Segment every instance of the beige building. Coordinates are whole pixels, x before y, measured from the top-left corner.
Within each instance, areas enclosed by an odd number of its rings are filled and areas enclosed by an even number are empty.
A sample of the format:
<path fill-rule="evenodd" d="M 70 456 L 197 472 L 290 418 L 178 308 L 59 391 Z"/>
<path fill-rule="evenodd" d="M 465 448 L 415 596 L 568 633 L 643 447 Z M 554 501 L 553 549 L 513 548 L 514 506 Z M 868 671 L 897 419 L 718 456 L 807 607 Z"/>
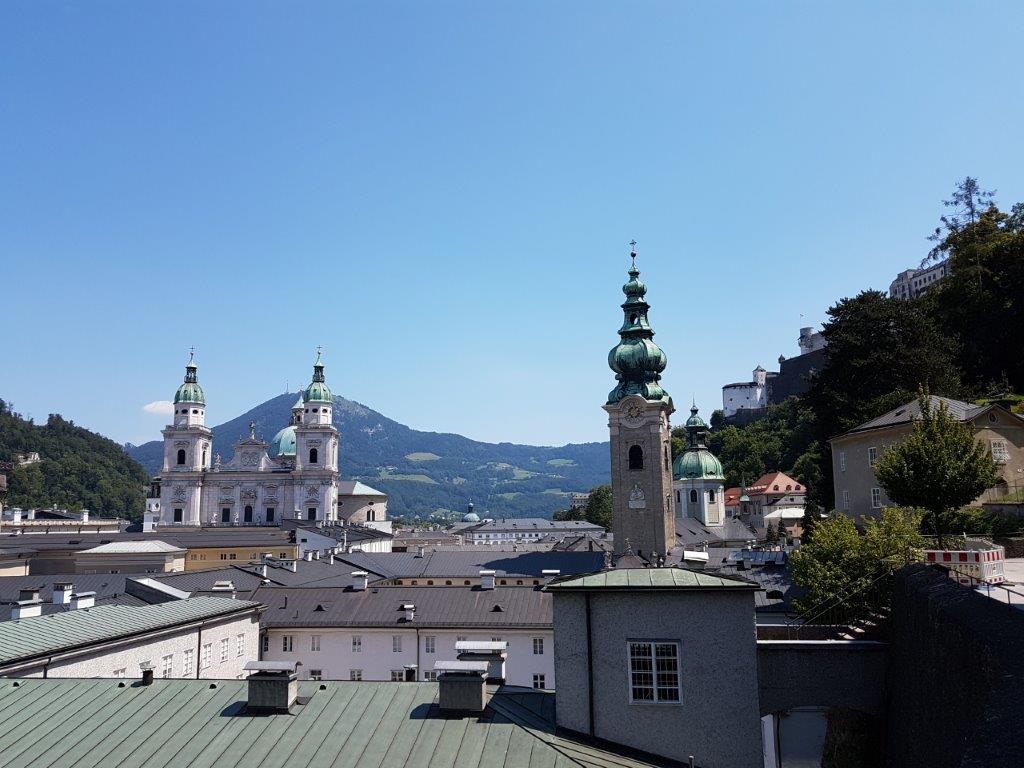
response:
<path fill-rule="evenodd" d="M 77 552 L 75 556 L 75 572 L 82 574 L 111 573 L 164 573 L 185 571 L 186 549 L 158 540 L 134 541 L 113 542 Z"/>
<path fill-rule="evenodd" d="M 904 439 L 911 432 L 912 420 L 920 416 L 920 407 L 915 400 L 867 422 L 831 440 L 835 501 L 835 508 L 856 519 L 866 515 L 878 516 L 882 508 L 892 504 L 875 477 L 874 466 L 886 448 Z M 934 408 L 944 403 L 954 417 L 973 426 L 977 440 L 990 451 L 1000 467 L 1001 480 L 979 498 L 978 502 L 999 499 L 1024 485 L 1024 419 L 999 405 L 980 406 L 932 395 Z"/>

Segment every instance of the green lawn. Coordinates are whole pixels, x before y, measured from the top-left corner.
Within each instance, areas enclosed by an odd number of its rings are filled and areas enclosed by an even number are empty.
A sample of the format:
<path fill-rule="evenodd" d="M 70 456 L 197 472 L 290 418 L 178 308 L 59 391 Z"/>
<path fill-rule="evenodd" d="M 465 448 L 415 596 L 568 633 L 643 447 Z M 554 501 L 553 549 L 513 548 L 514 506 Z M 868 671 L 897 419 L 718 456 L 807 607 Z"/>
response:
<path fill-rule="evenodd" d="M 436 454 L 429 452 L 414 452 L 406 455 L 404 458 L 410 461 L 417 462 L 435 461 L 441 459 L 442 457 Z"/>
<path fill-rule="evenodd" d="M 577 464 L 574 460 L 563 458 L 555 458 L 547 461 L 547 465 L 557 467 L 574 466 Z"/>
<path fill-rule="evenodd" d="M 392 474 L 385 470 L 381 470 L 379 474 L 379 479 L 386 480 L 397 480 L 423 483 L 428 484 L 439 484 L 435 480 L 423 474 Z"/>

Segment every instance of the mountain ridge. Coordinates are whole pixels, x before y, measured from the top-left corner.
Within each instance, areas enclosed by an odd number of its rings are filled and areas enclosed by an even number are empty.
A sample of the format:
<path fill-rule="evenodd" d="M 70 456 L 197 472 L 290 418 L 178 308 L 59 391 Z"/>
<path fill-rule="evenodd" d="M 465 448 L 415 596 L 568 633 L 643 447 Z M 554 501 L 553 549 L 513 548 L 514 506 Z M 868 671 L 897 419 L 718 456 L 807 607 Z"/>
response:
<path fill-rule="evenodd" d="M 461 513 L 471 500 L 479 511 L 500 517 L 549 516 L 554 510 L 568 507 L 569 495 L 608 481 L 610 473 L 608 443 L 583 443 L 552 447 L 476 441 L 455 433 L 414 430 L 362 404 L 336 395 L 334 399 L 333 420 L 340 434 L 339 462 L 343 479 L 358 479 L 389 494 L 389 511 L 392 516 L 415 515 L 425 517 L 441 509 Z M 297 393 L 285 393 L 269 399 L 237 417 L 214 427 L 214 449 L 227 462 L 233 454 L 232 443 L 247 435 L 250 421 L 256 424 L 256 434 L 269 443 L 279 430 L 288 424 Z M 135 446 L 126 446 L 126 451 L 153 475 L 159 473 L 163 449 L 162 439 Z"/>

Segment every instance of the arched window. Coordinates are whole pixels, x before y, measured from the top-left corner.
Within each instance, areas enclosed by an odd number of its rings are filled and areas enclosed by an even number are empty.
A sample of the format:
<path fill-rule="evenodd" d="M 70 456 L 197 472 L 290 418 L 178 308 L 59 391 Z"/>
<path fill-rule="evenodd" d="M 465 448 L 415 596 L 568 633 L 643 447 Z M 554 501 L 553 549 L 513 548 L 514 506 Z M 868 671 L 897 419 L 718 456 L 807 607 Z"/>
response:
<path fill-rule="evenodd" d="M 316 448 L 311 448 L 309 451 L 309 463 L 314 464 L 318 462 L 318 452 Z"/>
<path fill-rule="evenodd" d="M 697 503 L 698 499 L 698 495 L 696 490 L 690 490 L 689 497 L 690 503 Z"/>
<path fill-rule="evenodd" d="M 681 491 L 677 490 L 676 493 L 676 500 L 677 504 L 681 504 Z"/>
<path fill-rule="evenodd" d="M 643 470 L 643 449 L 638 445 L 634 445 L 630 447 L 628 454 L 628 466 L 629 470 Z"/>
<path fill-rule="evenodd" d="M 367 513 L 367 520 L 370 521 L 375 521 L 375 512 L 373 509 L 369 509 Z"/>
<path fill-rule="evenodd" d="M 244 508 L 244 522 L 252 522 L 253 518 L 253 509 L 251 505 L 246 505 Z"/>
<path fill-rule="evenodd" d="M 179 449 L 177 452 L 177 465 L 185 465 L 186 461 L 186 451 L 183 449 Z"/>
<path fill-rule="evenodd" d="M 207 450 L 204 446 L 202 453 L 202 467 L 205 468 L 207 461 L 206 456 L 207 458 Z"/>
<path fill-rule="evenodd" d="M 709 502 L 711 503 L 715 503 L 716 499 L 715 491 L 713 490 L 709 490 Z"/>

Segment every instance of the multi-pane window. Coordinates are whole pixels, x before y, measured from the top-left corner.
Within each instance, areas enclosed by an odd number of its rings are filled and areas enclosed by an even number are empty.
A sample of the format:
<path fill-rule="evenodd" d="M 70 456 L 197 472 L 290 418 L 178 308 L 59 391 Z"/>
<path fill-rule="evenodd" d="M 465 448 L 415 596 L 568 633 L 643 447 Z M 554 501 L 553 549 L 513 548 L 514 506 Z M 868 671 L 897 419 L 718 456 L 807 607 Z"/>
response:
<path fill-rule="evenodd" d="M 127 672 L 126 668 L 121 668 L 113 670 L 112 677 L 117 678 L 126 678 L 126 672 Z"/>
<path fill-rule="evenodd" d="M 881 508 L 881 489 L 877 487 L 873 487 L 871 490 L 871 504 L 872 508 Z"/>
<path fill-rule="evenodd" d="M 220 642 L 220 662 L 223 663 L 227 661 L 229 656 L 229 638 L 222 638 Z"/>
<path fill-rule="evenodd" d="M 502 638 L 499 636 L 493 636 L 491 639 L 492 642 L 501 642 Z"/>
<path fill-rule="evenodd" d="M 533 655 L 544 655 L 544 639 L 539 637 L 532 639 Z"/>
<path fill-rule="evenodd" d="M 245 654 L 245 634 L 237 634 L 236 639 L 236 654 L 239 658 Z"/>
<path fill-rule="evenodd" d="M 676 642 L 633 641 L 628 644 L 630 681 L 630 701 L 645 703 L 676 703 L 680 701 L 679 647 Z"/>
<path fill-rule="evenodd" d="M 843 509 L 847 510 L 850 508 L 849 495 L 849 490 L 843 490 L 842 495 Z"/>
<path fill-rule="evenodd" d="M 537 673 L 532 675 L 532 685 L 534 689 L 542 689 L 546 688 L 545 681 L 545 675 Z"/>
<path fill-rule="evenodd" d="M 436 637 L 432 636 L 425 636 L 424 641 L 424 652 L 428 654 L 434 654 L 436 651 Z"/>
<path fill-rule="evenodd" d="M 319 652 L 321 648 L 321 635 L 310 635 L 310 648 L 311 652 Z"/>
<path fill-rule="evenodd" d="M 868 457 L 870 466 L 874 466 L 877 461 L 878 456 L 878 452 L 876 447 L 868 447 Z"/>
<path fill-rule="evenodd" d="M 322 670 L 318 669 L 309 669 L 309 679 L 314 681 L 318 681 L 322 680 Z"/>
<path fill-rule="evenodd" d="M 183 651 L 182 668 L 182 678 L 190 678 L 194 673 L 194 649 L 187 649 Z"/>
<path fill-rule="evenodd" d="M 161 678 L 171 678 L 173 673 L 173 654 L 169 655 L 162 656 Z"/>
<path fill-rule="evenodd" d="M 206 643 L 202 647 L 201 652 L 200 669 L 206 669 L 212 664 L 212 643 Z"/>
<path fill-rule="evenodd" d="M 397 653 L 402 651 L 402 636 L 398 635 L 394 635 L 392 638 L 392 648 L 393 652 Z"/>
<path fill-rule="evenodd" d="M 282 652 L 292 652 L 293 648 L 293 636 L 289 635 L 282 635 Z"/>
<path fill-rule="evenodd" d="M 362 637 L 358 635 L 352 635 L 351 649 L 353 653 L 358 653 L 362 651 Z"/>
<path fill-rule="evenodd" d="M 423 677 L 424 681 L 432 682 L 436 682 L 438 674 L 436 670 L 426 670 Z"/>
<path fill-rule="evenodd" d="M 361 681 L 363 678 L 362 669 L 350 669 L 350 681 Z"/>
<path fill-rule="evenodd" d="M 839 461 L 840 471 L 845 472 L 846 470 L 846 451 L 839 451 Z"/>
<path fill-rule="evenodd" d="M 1006 441 L 1004 440 L 991 440 L 991 451 L 993 459 L 996 463 L 1004 464 L 1008 462 L 1010 457 Z"/>
<path fill-rule="evenodd" d="M 262 640 L 262 653 L 269 653 L 269 635 L 263 635 Z"/>
<path fill-rule="evenodd" d="M 391 670 L 391 682 L 400 682 L 404 680 L 404 670 Z"/>

